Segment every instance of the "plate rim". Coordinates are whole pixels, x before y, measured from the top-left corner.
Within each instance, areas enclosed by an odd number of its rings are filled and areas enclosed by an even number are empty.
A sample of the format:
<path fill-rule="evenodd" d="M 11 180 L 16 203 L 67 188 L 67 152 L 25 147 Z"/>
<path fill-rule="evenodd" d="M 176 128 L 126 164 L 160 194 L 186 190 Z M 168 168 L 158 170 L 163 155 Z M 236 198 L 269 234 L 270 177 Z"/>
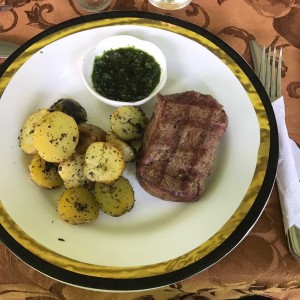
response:
<path fill-rule="evenodd" d="M 44 260 L 36 255 L 32 253 L 20 244 L 6 231 L 4 227 L 0 223 L 0 238 L 8 248 L 22 260 L 30 266 L 47 275 L 61 281 L 86 288 L 117 291 L 145 290 L 173 283 L 177 281 L 185 279 L 197 273 L 206 269 L 221 259 L 237 246 L 255 224 L 267 202 L 274 184 L 278 157 L 278 144 L 277 127 L 275 118 L 271 104 L 267 95 L 262 85 L 252 69 L 242 57 L 232 48 L 222 40 L 205 29 L 187 21 L 170 16 L 156 13 L 139 11 L 112 11 L 91 15 L 83 16 L 68 20 L 43 31 L 29 40 L 14 52 L 0 67 L 0 76 L 2 76 L 7 69 L 16 58 L 23 53 L 26 49 L 40 40 L 58 31 L 80 24 L 98 20 L 124 18 L 137 18 L 153 20 L 165 22 L 179 26 L 192 31 L 210 40 L 228 54 L 247 76 L 255 88 L 264 106 L 268 118 L 270 131 L 270 145 L 269 158 L 262 186 L 253 204 L 245 217 L 226 240 L 207 255 L 197 261 L 178 270 L 174 270 L 167 273 L 151 276 L 136 278 L 105 278 L 90 276 L 69 271 Z"/>

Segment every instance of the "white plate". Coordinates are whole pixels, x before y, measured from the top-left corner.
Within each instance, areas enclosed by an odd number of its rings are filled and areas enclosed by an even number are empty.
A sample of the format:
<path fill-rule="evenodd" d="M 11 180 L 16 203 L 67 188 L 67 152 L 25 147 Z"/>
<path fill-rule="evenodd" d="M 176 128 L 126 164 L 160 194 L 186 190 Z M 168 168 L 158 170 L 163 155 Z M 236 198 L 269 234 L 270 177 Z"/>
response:
<path fill-rule="evenodd" d="M 133 290 L 151 288 L 171 283 L 185 278 L 210 266 L 221 258 L 237 245 L 254 224 L 266 203 L 274 181 L 277 159 L 277 148 L 276 127 L 272 111 L 264 92 L 256 93 L 261 86 L 248 65 L 229 47 L 215 37 L 198 27 L 169 17 L 152 14 L 124 13 L 115 12 L 79 18 L 52 28 L 20 48 L 0 69 L 2 75 L 0 87 L 0 134 L 1 138 L 0 159 L 1 239 L 22 259 L 45 274 L 68 283 L 90 288 L 109 290 Z M 213 171 L 207 183 L 206 191 L 198 202 L 188 204 L 167 202 L 153 197 L 144 191 L 136 180 L 134 163 L 128 163 L 124 176 L 128 178 L 133 186 L 137 202 L 131 212 L 119 218 L 115 218 L 102 214 L 95 223 L 74 226 L 63 222 L 56 211 L 56 203 L 61 190 L 49 191 L 38 187 L 30 180 L 27 170 L 29 159 L 18 147 L 18 135 L 23 122 L 35 110 L 42 107 L 49 107 L 60 98 L 69 97 L 78 100 L 87 111 L 89 123 L 97 124 L 105 130 L 109 130 L 109 117 L 114 108 L 100 102 L 88 92 L 81 78 L 82 58 L 104 38 L 121 34 L 128 34 L 154 43 L 162 50 L 167 59 L 168 77 L 167 83 L 161 92 L 165 94 L 193 90 L 212 95 L 223 105 L 229 120 L 229 126 L 219 147 Z M 142 107 L 150 117 L 155 98 Z"/>

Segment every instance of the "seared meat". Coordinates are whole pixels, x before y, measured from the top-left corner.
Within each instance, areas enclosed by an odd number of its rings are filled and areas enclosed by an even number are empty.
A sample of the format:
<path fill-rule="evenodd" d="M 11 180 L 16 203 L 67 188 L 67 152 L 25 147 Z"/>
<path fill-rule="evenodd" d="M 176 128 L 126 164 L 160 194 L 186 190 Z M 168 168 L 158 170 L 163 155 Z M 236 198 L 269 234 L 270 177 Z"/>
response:
<path fill-rule="evenodd" d="M 154 196 L 165 200 L 185 202 L 195 201 L 199 199 L 200 194 L 203 192 L 206 178 L 210 175 L 212 169 L 217 147 L 227 127 L 228 121 L 227 116 L 222 106 L 211 96 L 192 91 L 168 95 L 158 95 L 153 115 L 148 125 L 144 136 L 141 154 L 137 162 L 137 177 L 140 184 L 145 190 Z"/>

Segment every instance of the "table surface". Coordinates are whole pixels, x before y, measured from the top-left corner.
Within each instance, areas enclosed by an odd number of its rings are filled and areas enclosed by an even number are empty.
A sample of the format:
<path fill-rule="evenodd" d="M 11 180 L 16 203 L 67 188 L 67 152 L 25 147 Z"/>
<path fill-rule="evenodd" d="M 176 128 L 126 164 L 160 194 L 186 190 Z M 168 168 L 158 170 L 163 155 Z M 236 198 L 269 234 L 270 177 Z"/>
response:
<path fill-rule="evenodd" d="M 86 290 L 64 284 L 48 277 L 29 267 L 11 253 L 4 245 L 0 243 L 0 299 L 54 299 L 65 300 L 126 299 L 130 300 L 197 299 L 238 299 L 246 295 L 267 295 L 275 299 L 300 299 L 300 262 L 293 259 L 288 250 L 283 228 L 281 212 L 276 184 L 267 205 L 257 223 L 240 244 L 220 261 L 208 269 L 181 282 L 154 290 L 121 294 L 116 294 Z M 300 145 L 300 0 L 285 1 L 243 0 L 196 0 L 184 9 L 173 11 L 164 11 L 154 7 L 145 0 L 118 1 L 113 1 L 107 10 L 141 10 L 168 14 L 201 26 L 221 38 L 236 50 L 247 61 L 252 64 L 248 42 L 253 39 L 266 46 L 274 45 L 283 47 L 283 74 L 282 91 L 285 98 L 286 110 L 286 120 L 290 137 Z M 21 44 L 46 29 L 63 21 L 85 14 L 77 5 L 75 0 L 20 0 L 8 1 L 0 0 L 0 4 L 13 3 L 13 8 L 0 14 L 0 40 Z"/>

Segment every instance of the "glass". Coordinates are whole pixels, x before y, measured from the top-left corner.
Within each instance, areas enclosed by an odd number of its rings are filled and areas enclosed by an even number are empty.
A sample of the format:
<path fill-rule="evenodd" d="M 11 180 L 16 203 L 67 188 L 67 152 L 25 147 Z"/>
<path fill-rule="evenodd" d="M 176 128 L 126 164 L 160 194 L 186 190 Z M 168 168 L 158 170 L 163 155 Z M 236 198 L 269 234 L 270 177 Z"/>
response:
<path fill-rule="evenodd" d="M 149 0 L 150 3 L 155 6 L 162 9 L 170 10 L 174 10 L 182 8 L 186 6 L 192 2 L 192 0 Z"/>
<path fill-rule="evenodd" d="M 77 2 L 82 8 L 91 13 L 94 13 L 102 11 L 105 9 L 110 5 L 111 1 L 112 0 L 77 0 Z"/>

